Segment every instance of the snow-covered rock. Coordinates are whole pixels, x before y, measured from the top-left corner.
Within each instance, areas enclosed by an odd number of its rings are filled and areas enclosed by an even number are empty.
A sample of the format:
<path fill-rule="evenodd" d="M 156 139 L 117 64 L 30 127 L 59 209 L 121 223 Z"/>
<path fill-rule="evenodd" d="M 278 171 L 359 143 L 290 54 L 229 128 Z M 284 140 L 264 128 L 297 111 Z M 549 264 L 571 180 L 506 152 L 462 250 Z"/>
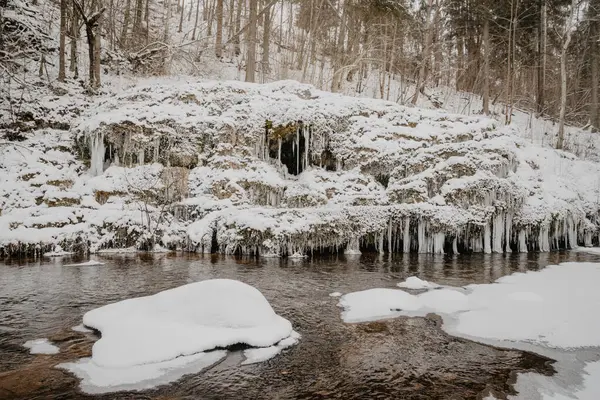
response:
<path fill-rule="evenodd" d="M 276 314 L 262 294 L 256 289 L 239 281 L 216 279 L 193 283 L 148 296 L 120 301 L 88 312 L 83 317 L 84 324 L 101 332 L 102 338 L 94 344 L 92 360 L 99 366 L 114 368 L 168 361 L 182 355 L 190 355 L 218 348 L 223 348 L 239 343 L 257 347 L 268 347 L 292 335 L 292 324 Z"/>
<path fill-rule="evenodd" d="M 253 363 L 270 358 L 298 342 L 300 335 L 292 329 L 291 323 L 275 313 L 268 302 L 258 290 L 242 282 L 225 279 L 215 279 L 193 283 L 164 291 L 151 296 L 128 299 L 89 311 L 83 317 L 84 324 L 101 332 L 101 338 L 93 345 L 92 357 L 59 366 L 75 373 L 82 381 L 82 389 L 92 393 L 150 387 L 177 379 L 187 373 L 200 370 L 216 362 L 225 356 L 226 351 L 214 351 L 237 344 L 246 344 L 256 348 L 245 351 L 246 363 Z"/>
<path fill-rule="evenodd" d="M 174 249 L 285 256 L 343 249 L 356 254 L 366 247 L 382 252 L 492 252 L 546 250 L 598 244 L 599 232 L 600 165 L 561 151 L 536 146 L 524 140 L 515 126 L 505 127 L 492 119 L 401 106 L 393 102 L 351 97 L 320 91 L 308 85 L 287 81 L 259 85 L 239 82 L 200 82 L 184 79 L 143 80 L 120 91 L 97 97 L 94 104 L 70 122 L 73 133 L 52 129 L 32 130 L 19 145 L 28 148 L 26 153 L 11 144 L 0 147 L 0 253 L 44 253 L 59 245 L 68 251 L 93 252 L 107 248 Z M 47 103 L 48 107 L 64 107 L 63 103 Z"/>

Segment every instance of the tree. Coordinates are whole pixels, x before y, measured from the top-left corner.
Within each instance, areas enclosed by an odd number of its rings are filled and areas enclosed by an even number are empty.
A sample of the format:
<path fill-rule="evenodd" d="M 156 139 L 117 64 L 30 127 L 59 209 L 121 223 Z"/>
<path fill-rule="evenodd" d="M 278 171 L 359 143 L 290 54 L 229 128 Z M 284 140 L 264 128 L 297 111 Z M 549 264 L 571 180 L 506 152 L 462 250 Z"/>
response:
<path fill-rule="evenodd" d="M 249 5 L 249 23 L 247 35 L 247 50 L 246 67 L 246 71 L 245 82 L 255 82 L 256 58 L 256 47 L 257 25 L 258 20 L 257 15 L 257 0 L 250 0 Z"/>
<path fill-rule="evenodd" d="M 105 10 L 104 6 L 88 17 L 78 0 L 72 0 L 74 3 L 85 26 L 88 45 L 89 69 L 89 79 L 90 87 L 94 89 L 99 88 L 101 84 L 100 73 L 100 37 L 99 28 L 101 17 Z"/>
<path fill-rule="evenodd" d="M 215 54 L 217 58 L 222 58 L 222 50 L 223 18 L 223 0 L 216 0 L 216 16 L 217 22 L 216 33 L 215 50 Z"/>
<path fill-rule="evenodd" d="M 65 70 L 66 68 L 66 61 L 65 57 L 66 47 L 67 16 L 67 0 L 60 0 L 60 31 L 59 38 L 59 67 L 58 80 L 62 82 L 65 80 L 66 74 Z"/>
<path fill-rule="evenodd" d="M 560 112 L 559 116 L 558 139 L 556 149 L 563 149 L 564 145 L 564 130 L 566 110 L 567 100 L 567 73 L 566 69 L 567 59 L 567 51 L 571 41 L 574 21 L 576 13 L 577 4 L 577 0 L 572 0 L 570 12 L 565 28 L 561 50 L 560 75 L 561 82 L 560 99 Z"/>

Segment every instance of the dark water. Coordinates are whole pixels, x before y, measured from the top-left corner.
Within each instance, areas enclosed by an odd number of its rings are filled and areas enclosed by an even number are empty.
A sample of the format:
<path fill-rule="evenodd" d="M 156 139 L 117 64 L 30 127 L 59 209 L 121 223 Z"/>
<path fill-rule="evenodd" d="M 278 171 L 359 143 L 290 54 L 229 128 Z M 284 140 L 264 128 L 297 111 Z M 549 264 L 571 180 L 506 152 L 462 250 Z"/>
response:
<path fill-rule="evenodd" d="M 81 260 L 10 260 L 0 264 L 0 399 L 66 398 L 75 399 L 88 397 L 78 391 L 78 381 L 68 373 L 53 367 L 56 363 L 85 355 L 93 341 L 69 330 L 80 322 L 86 311 L 111 302 L 152 293 L 196 281 L 213 278 L 237 279 L 257 287 L 271 303 L 276 312 L 290 320 L 302 337 L 299 344 L 267 362 L 240 367 L 241 353 L 233 352 L 221 363 L 205 371 L 185 377 L 174 383 L 144 392 L 128 392 L 97 396 L 105 398 L 276 399 L 298 398 L 307 399 L 390 399 L 479 398 L 485 390 L 510 394 L 515 371 L 532 369 L 544 373 L 553 372 L 546 358 L 529 353 L 495 348 L 448 336 L 441 329 L 438 317 L 404 318 L 364 324 L 342 324 L 336 299 L 329 297 L 329 293 L 336 291 L 344 293 L 376 287 L 394 287 L 397 282 L 414 275 L 442 284 L 459 286 L 471 283 L 488 283 L 513 272 L 539 269 L 549 265 L 567 261 L 600 261 L 600 257 L 583 253 L 563 253 L 447 256 L 431 255 L 364 255 L 352 258 L 336 256 L 298 261 L 190 255 L 140 255 L 93 257 L 107 263 L 103 266 L 69 267 L 62 265 Z M 62 351 L 59 356 L 34 356 L 21 346 L 26 340 L 44 337 L 56 338 Z"/>

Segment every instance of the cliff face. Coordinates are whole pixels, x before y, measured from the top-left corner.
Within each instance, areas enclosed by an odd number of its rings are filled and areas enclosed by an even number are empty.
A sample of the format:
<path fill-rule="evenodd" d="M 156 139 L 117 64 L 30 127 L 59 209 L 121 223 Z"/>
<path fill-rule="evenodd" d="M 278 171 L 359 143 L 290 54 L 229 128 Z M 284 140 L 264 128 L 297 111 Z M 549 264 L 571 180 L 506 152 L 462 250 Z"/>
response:
<path fill-rule="evenodd" d="M 13 145 L 2 146 L 0 201 L 0 247 L 4 253 L 44 251 L 58 245 L 84 251 L 133 246 L 143 250 L 159 246 L 197 251 L 270 255 L 304 255 L 312 251 L 358 250 L 440 252 L 484 251 L 489 252 L 550 250 L 598 243 L 600 183 L 600 165 L 563 152 L 534 146 L 519 137 L 518 132 L 493 120 L 401 106 L 385 101 L 338 96 L 290 81 L 262 85 L 227 82 L 150 81 L 114 95 L 99 97 L 82 115 L 70 121 L 71 131 L 40 129 L 31 131 L 19 146 L 28 149 L 23 154 Z"/>

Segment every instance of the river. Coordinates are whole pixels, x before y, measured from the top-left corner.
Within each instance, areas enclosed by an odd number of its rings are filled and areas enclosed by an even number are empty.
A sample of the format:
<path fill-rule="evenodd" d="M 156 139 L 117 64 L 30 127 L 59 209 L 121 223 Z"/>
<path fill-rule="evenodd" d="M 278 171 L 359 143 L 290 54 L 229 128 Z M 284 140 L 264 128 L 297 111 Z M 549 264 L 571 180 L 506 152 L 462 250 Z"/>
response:
<path fill-rule="evenodd" d="M 377 287 L 390 287 L 412 275 L 441 284 L 460 286 L 472 283 L 488 283 L 513 272 L 535 270 L 564 261 L 600 261 L 600 256 L 574 252 L 554 253 L 446 255 L 414 254 L 346 256 L 342 255 L 322 256 L 304 260 L 239 258 L 190 254 L 134 254 L 91 257 L 106 263 L 100 266 L 65 266 L 80 259 L 5 260 L 0 263 L 0 398 L 6 400 L 44 398 L 67 399 L 93 398 L 116 399 L 332 399 L 476 399 L 488 392 L 511 394 L 516 371 L 532 370 L 545 374 L 554 372 L 549 359 L 533 353 L 499 348 L 449 336 L 441 328 L 441 320 L 433 315 L 422 318 L 401 318 L 361 324 L 343 324 L 336 298 L 328 296 L 334 291 L 343 293 Z M 71 327 L 78 325 L 86 311 L 111 302 L 154 293 L 188 283 L 213 278 L 237 279 L 256 287 L 265 295 L 277 313 L 290 320 L 302 337 L 299 344 L 266 362 L 241 366 L 242 352 L 234 348 L 223 361 L 200 373 L 189 375 L 171 384 L 139 392 L 121 392 L 89 397 L 79 390 L 77 379 L 67 372 L 53 367 L 58 363 L 88 355 L 95 335 L 72 332 Z M 62 349 L 59 355 L 30 355 L 22 345 L 26 340 L 49 337 Z"/>

